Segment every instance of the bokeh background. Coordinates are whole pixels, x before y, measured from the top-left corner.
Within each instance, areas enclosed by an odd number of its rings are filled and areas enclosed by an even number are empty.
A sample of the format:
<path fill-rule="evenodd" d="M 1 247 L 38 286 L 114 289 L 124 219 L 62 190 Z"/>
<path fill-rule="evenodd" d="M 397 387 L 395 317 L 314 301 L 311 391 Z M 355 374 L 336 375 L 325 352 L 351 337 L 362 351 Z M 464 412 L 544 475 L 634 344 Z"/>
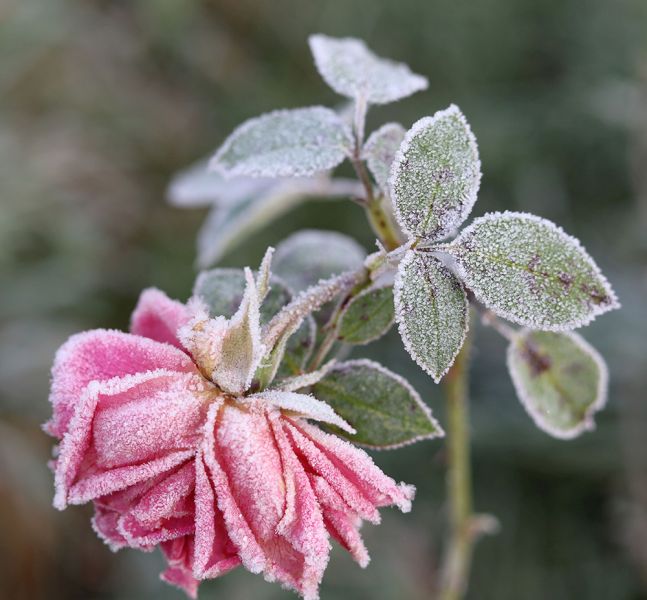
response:
<path fill-rule="evenodd" d="M 504 344 L 492 332 L 478 328 L 472 380 L 472 426 L 476 508 L 499 516 L 502 530 L 477 545 L 469 599 L 634 600 L 647 597 L 647 6 L 646 0 L 397 0 L 271 0 L 0 0 L 0 597 L 10 599 L 179 599 L 183 595 L 157 581 L 162 557 L 128 550 L 113 555 L 91 532 L 89 506 L 58 512 L 51 507 L 52 478 L 46 466 L 52 443 L 39 428 L 48 415 L 48 372 L 55 349 L 73 332 L 94 327 L 125 328 L 140 289 L 153 284 L 184 300 L 194 279 L 194 238 L 205 211 L 182 211 L 165 204 L 165 187 L 175 171 L 214 150 L 230 130 L 243 119 L 274 108 L 340 102 L 316 75 L 305 40 L 313 32 L 363 37 L 378 53 L 404 61 L 431 80 L 429 91 L 370 113 L 369 127 L 395 119 L 406 125 L 455 101 L 466 113 L 479 140 L 484 176 L 475 215 L 498 209 L 527 210 L 556 221 L 583 241 L 617 289 L 624 308 L 597 321 L 582 332 L 607 358 L 611 372 L 610 402 L 597 419 L 598 429 L 572 442 L 557 441 L 536 430 L 518 403 L 504 367 Z M 322 589 L 322 599 L 428 600 L 435 581 L 444 519 L 444 454 L 441 442 L 428 442 L 375 457 L 391 474 L 420 488 L 412 514 L 385 511 L 383 526 L 364 529 L 373 560 L 367 571 L 359 570 L 344 553 L 336 549 Z M 225 265 L 257 264 L 264 248 L 303 226 L 347 231 L 371 249 L 372 241 L 360 209 L 349 202 L 309 204 L 287 216 L 224 259 Z M 241 570 L 203 586 L 201 598 L 282 599 L 294 596 Z M 368 348 L 368 354 L 410 377 L 441 419 L 441 390 L 415 369 L 395 334 Z"/>

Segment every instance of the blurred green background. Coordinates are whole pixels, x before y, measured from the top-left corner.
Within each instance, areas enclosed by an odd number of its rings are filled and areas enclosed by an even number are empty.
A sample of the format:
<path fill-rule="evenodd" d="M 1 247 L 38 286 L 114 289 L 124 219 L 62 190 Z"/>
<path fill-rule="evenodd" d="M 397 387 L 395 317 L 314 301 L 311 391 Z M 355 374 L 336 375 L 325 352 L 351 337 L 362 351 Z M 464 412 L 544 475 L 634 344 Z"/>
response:
<path fill-rule="evenodd" d="M 555 440 L 536 430 L 517 401 L 504 366 L 504 344 L 493 333 L 478 327 L 472 379 L 472 426 L 476 508 L 499 516 L 502 531 L 477 545 L 469 599 L 647 599 L 647 2 L 643 0 L 400 0 L 392 3 L 367 0 L 211 0 L 0 0 L 0 597 L 10 599 L 174 599 L 183 595 L 158 581 L 162 557 L 128 550 L 112 555 L 89 528 L 90 506 L 58 513 L 51 507 L 52 478 L 46 466 L 52 443 L 38 427 L 48 417 L 48 372 L 55 349 L 73 332 L 94 327 L 125 328 L 140 289 L 153 284 L 184 300 L 194 279 L 194 238 L 205 211 L 182 211 L 165 205 L 165 187 L 176 170 L 212 151 L 239 121 L 274 108 L 340 102 L 316 75 L 305 40 L 313 32 L 363 37 L 379 54 L 404 61 L 431 80 L 429 91 L 370 113 L 369 129 L 393 118 L 406 125 L 455 101 L 466 113 L 479 140 L 484 176 L 474 215 L 497 209 L 528 210 L 555 221 L 582 240 L 616 288 L 624 308 L 601 318 L 582 332 L 607 358 L 611 372 L 610 402 L 598 419 L 598 429 L 571 443 Z M 373 562 L 364 572 L 337 548 L 322 587 L 322 599 L 430 599 L 436 576 L 444 519 L 444 454 L 441 442 L 428 442 L 375 457 L 389 473 L 420 488 L 411 515 L 385 510 L 383 526 L 364 529 Z M 224 265 L 257 264 L 264 248 L 303 226 L 350 232 L 371 250 L 372 240 L 360 208 L 348 202 L 307 204 L 227 256 Z M 201 587 L 201 598 L 281 599 L 295 596 L 241 570 Z M 368 354 L 411 378 L 442 421 L 441 390 L 414 368 L 394 333 L 368 349 Z"/>

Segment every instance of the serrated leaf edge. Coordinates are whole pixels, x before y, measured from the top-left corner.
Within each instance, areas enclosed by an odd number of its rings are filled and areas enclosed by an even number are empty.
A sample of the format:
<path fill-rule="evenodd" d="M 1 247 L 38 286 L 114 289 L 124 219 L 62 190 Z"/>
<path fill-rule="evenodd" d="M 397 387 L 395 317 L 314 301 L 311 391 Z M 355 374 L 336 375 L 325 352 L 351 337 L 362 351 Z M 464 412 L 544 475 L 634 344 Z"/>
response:
<path fill-rule="evenodd" d="M 456 271 L 467 287 L 482 304 L 499 316 L 511 322 L 533 329 L 542 331 L 567 332 L 590 324 L 596 317 L 612 310 L 619 309 L 621 305 L 613 289 L 593 258 L 579 240 L 564 231 L 562 227 L 546 219 L 530 213 L 510 211 L 488 213 L 477 218 L 467 227 L 449 244 L 444 247 L 443 251 L 448 253 L 456 259 Z M 488 221 L 503 219 L 519 218 L 519 216 L 550 227 L 562 235 L 578 249 L 582 251 L 589 260 L 594 272 L 599 278 L 611 300 L 610 304 L 605 307 L 595 307 L 586 318 L 559 325 L 540 325 L 526 322 L 507 311 L 491 304 L 475 290 L 471 288 L 471 283 L 469 275 L 461 263 L 461 253 L 458 248 L 479 224 Z M 459 251 L 452 252 L 453 248 Z"/>
<path fill-rule="evenodd" d="M 383 445 L 375 445 L 360 443 L 355 441 L 351 438 L 347 438 L 355 444 L 364 447 L 376 450 L 388 450 L 402 448 L 423 440 L 441 438 L 445 437 L 445 432 L 433 415 L 431 410 L 423 400 L 419 394 L 405 378 L 387 368 L 375 361 L 368 359 L 353 359 L 346 361 L 336 363 L 329 371 L 329 373 L 339 370 L 345 367 L 363 366 L 372 368 L 393 379 L 403 386 L 409 393 L 413 399 L 423 412 L 437 432 L 433 433 L 416 436 L 406 441 L 395 444 Z"/>
<path fill-rule="evenodd" d="M 568 430 L 561 430 L 546 424 L 541 414 L 532 404 L 530 396 L 525 393 L 521 378 L 512 367 L 511 361 L 515 345 L 521 337 L 534 331 L 530 329 L 524 329 L 517 332 L 509 344 L 506 353 L 506 363 L 517 397 L 538 428 L 557 439 L 568 440 L 578 437 L 582 432 L 595 430 L 596 425 L 592 416 L 606 406 L 608 394 L 608 385 L 609 377 L 608 368 L 604 359 L 596 349 L 579 334 L 573 331 L 558 332 L 572 339 L 578 347 L 591 356 L 599 370 L 600 375 L 597 390 L 596 399 L 589 407 L 581 424 Z"/>
<path fill-rule="evenodd" d="M 388 179 L 388 190 L 393 203 L 395 217 L 403 231 L 411 238 L 417 237 L 416 233 L 410 231 L 401 212 L 394 187 L 396 181 L 400 174 L 402 166 L 405 161 L 405 154 L 409 149 L 413 140 L 418 134 L 444 117 L 457 115 L 466 130 L 470 149 L 475 156 L 478 170 L 478 177 L 463 206 L 460 217 L 454 228 L 458 228 L 468 217 L 477 199 L 482 175 L 477 141 L 465 116 L 457 105 L 452 103 L 445 109 L 437 111 L 433 116 L 424 117 L 415 122 L 407 132 L 401 145 L 395 156 L 391 169 L 391 173 Z M 425 238 L 431 241 L 443 238 Z"/>

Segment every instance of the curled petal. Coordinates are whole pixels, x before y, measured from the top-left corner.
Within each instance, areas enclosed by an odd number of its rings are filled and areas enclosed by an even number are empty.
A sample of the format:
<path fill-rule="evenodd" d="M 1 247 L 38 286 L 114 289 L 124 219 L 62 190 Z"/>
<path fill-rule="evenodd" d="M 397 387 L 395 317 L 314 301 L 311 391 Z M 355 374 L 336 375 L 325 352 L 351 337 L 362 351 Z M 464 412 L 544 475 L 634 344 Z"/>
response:
<path fill-rule="evenodd" d="M 164 292 L 155 288 L 148 288 L 142 292 L 137 305 L 131 317 L 131 333 L 173 345 L 179 348 L 184 349 L 178 339 L 177 330 L 189 320 L 190 314 L 185 305 L 168 297 Z"/>
<path fill-rule="evenodd" d="M 173 373 L 160 370 L 90 384 L 83 393 L 61 444 L 55 472 L 56 493 L 55 506 L 63 509 L 67 502 L 81 503 L 151 478 L 180 464 L 193 454 L 206 409 L 200 398 L 191 391 L 194 375 Z M 178 403 L 186 404 L 186 409 L 180 408 Z"/>
<path fill-rule="evenodd" d="M 370 558 L 359 531 L 361 520 L 359 516 L 351 510 L 341 497 L 324 478 L 314 475 L 310 475 L 311 483 L 321 507 L 325 524 L 329 532 L 353 557 L 362 568 L 368 565 Z"/>
<path fill-rule="evenodd" d="M 49 433 L 59 438 L 63 436 L 85 389 L 91 381 L 104 381 L 117 377 L 121 377 L 158 369 L 181 372 L 195 372 L 195 367 L 188 356 L 177 349 L 146 338 L 111 330 L 94 330 L 72 336 L 57 352 L 52 370 L 52 384 L 50 398 L 53 408 L 53 417 L 44 427 Z"/>
<path fill-rule="evenodd" d="M 365 451 L 334 435 L 326 433 L 318 428 L 307 423 L 298 426 L 331 460 L 342 473 L 377 507 L 388 506 L 394 504 L 403 512 L 409 512 L 411 508 L 411 503 L 415 495 L 415 487 L 402 483 L 398 484 L 379 469 L 371 458 Z"/>
<path fill-rule="evenodd" d="M 169 565 L 167 569 L 159 577 L 164 581 L 182 589 L 190 598 L 197 599 L 197 594 L 199 582 L 192 574 L 193 536 L 184 536 L 161 544 L 162 551 Z"/>
<path fill-rule="evenodd" d="M 236 547 L 229 538 L 222 513 L 217 506 L 212 483 L 210 479 L 202 455 L 197 455 L 195 463 L 195 478 L 196 482 L 195 495 L 195 544 L 193 570 L 195 577 L 199 579 L 215 578 L 240 565 L 241 561 L 236 551 Z"/>
<path fill-rule="evenodd" d="M 277 533 L 286 543 L 283 551 L 276 553 L 274 561 L 274 573 L 278 579 L 294 588 L 307 600 L 318 598 L 318 588 L 329 560 L 330 544 L 319 504 L 307 475 L 290 444 L 289 439 L 283 429 L 280 415 L 274 412 L 269 418 L 283 465 L 283 475 L 286 491 L 285 513 L 277 526 Z"/>
<path fill-rule="evenodd" d="M 219 404 L 215 403 L 210 407 L 205 428 L 203 447 L 204 458 L 209 471 L 216 495 L 217 507 L 221 512 L 229 537 L 236 548 L 243 565 L 250 571 L 254 573 L 260 573 L 266 566 L 265 556 L 250 526 L 238 505 L 238 501 L 233 484 L 230 485 L 230 477 L 221 463 L 220 449 L 216 445 L 216 430 L 220 420 L 220 412 L 225 410 Z"/>

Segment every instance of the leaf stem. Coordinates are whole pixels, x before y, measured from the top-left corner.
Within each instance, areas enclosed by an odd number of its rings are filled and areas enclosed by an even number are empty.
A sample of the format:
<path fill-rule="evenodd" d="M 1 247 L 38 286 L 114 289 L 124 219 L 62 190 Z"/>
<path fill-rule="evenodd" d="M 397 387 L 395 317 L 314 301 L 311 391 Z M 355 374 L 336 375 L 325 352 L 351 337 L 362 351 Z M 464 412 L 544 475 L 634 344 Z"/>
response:
<path fill-rule="evenodd" d="M 448 461 L 447 488 L 450 513 L 450 524 L 439 597 L 442 600 L 458 600 L 463 597 L 467 587 L 474 537 L 472 502 L 469 431 L 468 373 L 471 339 L 469 334 L 456 360 L 444 380 L 447 411 L 447 427 Z"/>

